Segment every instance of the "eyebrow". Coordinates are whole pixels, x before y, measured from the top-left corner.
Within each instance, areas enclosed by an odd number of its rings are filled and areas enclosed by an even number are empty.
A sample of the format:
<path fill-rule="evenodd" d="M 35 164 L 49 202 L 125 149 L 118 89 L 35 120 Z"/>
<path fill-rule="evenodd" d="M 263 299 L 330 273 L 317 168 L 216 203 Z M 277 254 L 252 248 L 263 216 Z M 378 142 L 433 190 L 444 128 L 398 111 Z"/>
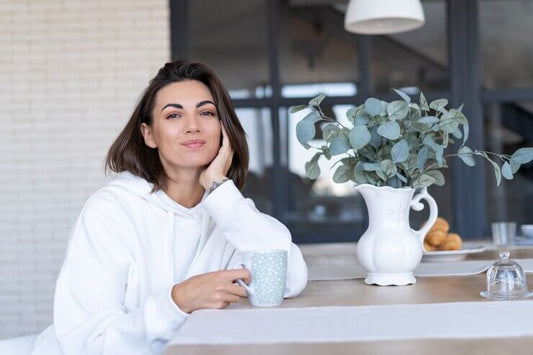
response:
<path fill-rule="evenodd" d="M 168 107 L 173 107 L 179 109 L 183 109 L 183 105 L 182 105 L 178 103 L 169 103 L 163 107 L 161 111 L 162 111 Z M 198 108 L 207 104 L 211 104 L 215 106 L 216 108 L 216 106 L 213 101 L 207 100 L 206 100 L 199 102 L 196 106 L 196 108 Z"/>

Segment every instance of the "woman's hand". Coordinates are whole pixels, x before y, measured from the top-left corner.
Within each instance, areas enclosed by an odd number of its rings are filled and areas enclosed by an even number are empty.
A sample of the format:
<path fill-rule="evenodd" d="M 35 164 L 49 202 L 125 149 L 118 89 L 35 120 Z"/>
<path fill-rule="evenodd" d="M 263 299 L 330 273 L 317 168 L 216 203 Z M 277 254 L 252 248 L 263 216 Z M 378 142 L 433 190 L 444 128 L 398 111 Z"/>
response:
<path fill-rule="evenodd" d="M 218 309 L 225 308 L 231 303 L 239 301 L 240 297 L 246 296 L 246 290 L 234 282 L 238 279 L 242 279 L 247 285 L 250 281 L 250 272 L 246 269 L 237 269 L 235 270 L 223 270 L 194 276 L 173 287 L 171 294 L 174 301 L 183 312 L 190 313 L 196 310 L 210 308 L 214 308 Z"/>
<path fill-rule="evenodd" d="M 220 181 L 225 178 L 231 166 L 232 161 L 233 157 L 233 152 L 226 132 L 221 122 L 222 136 L 222 144 L 216 157 L 210 164 L 201 174 L 199 180 L 200 183 L 204 188 L 207 192 L 211 187 L 213 182 Z"/>

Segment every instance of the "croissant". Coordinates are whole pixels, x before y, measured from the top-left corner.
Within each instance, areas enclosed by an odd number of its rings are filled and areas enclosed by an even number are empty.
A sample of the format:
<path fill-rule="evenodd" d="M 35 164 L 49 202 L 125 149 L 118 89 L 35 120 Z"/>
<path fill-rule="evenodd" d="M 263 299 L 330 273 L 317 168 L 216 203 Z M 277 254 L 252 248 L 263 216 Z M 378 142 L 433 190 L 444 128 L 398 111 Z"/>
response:
<path fill-rule="evenodd" d="M 442 244 L 439 245 L 438 250 L 443 251 L 454 250 L 458 250 L 461 248 L 462 244 L 462 240 L 458 234 L 454 233 L 449 233 L 445 239 Z"/>
<path fill-rule="evenodd" d="M 459 250 L 462 245 L 462 240 L 460 236 L 456 233 L 448 233 L 450 227 L 448 221 L 442 217 L 438 217 L 436 221 L 432 227 L 428 232 L 425 237 L 424 242 L 424 249 L 427 251 L 432 251 L 437 250 L 441 251 L 454 250 Z"/>

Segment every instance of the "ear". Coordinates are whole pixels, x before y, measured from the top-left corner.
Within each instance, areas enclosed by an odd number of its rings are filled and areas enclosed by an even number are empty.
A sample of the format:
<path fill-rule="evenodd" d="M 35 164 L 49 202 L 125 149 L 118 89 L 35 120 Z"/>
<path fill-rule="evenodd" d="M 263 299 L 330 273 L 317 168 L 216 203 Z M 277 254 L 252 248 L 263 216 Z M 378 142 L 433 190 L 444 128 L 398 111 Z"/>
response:
<path fill-rule="evenodd" d="M 142 123 L 140 128 L 146 145 L 151 148 L 157 148 L 157 144 L 155 141 L 152 131 L 152 127 L 148 126 L 146 123 Z"/>

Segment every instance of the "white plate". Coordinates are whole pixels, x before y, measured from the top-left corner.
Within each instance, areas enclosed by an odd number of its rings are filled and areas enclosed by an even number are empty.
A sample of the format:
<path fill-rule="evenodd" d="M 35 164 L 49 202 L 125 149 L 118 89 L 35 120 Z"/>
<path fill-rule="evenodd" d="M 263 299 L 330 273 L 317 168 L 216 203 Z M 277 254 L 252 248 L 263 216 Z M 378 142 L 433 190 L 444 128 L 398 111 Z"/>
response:
<path fill-rule="evenodd" d="M 458 261 L 463 259 L 469 254 L 484 252 L 485 248 L 481 246 L 477 247 L 473 247 L 468 249 L 464 249 L 452 251 L 428 251 L 430 252 L 424 251 L 423 253 L 422 262 L 443 262 Z"/>
<path fill-rule="evenodd" d="M 516 245 L 533 245 L 533 238 L 520 236 L 515 236 L 514 240 Z"/>

